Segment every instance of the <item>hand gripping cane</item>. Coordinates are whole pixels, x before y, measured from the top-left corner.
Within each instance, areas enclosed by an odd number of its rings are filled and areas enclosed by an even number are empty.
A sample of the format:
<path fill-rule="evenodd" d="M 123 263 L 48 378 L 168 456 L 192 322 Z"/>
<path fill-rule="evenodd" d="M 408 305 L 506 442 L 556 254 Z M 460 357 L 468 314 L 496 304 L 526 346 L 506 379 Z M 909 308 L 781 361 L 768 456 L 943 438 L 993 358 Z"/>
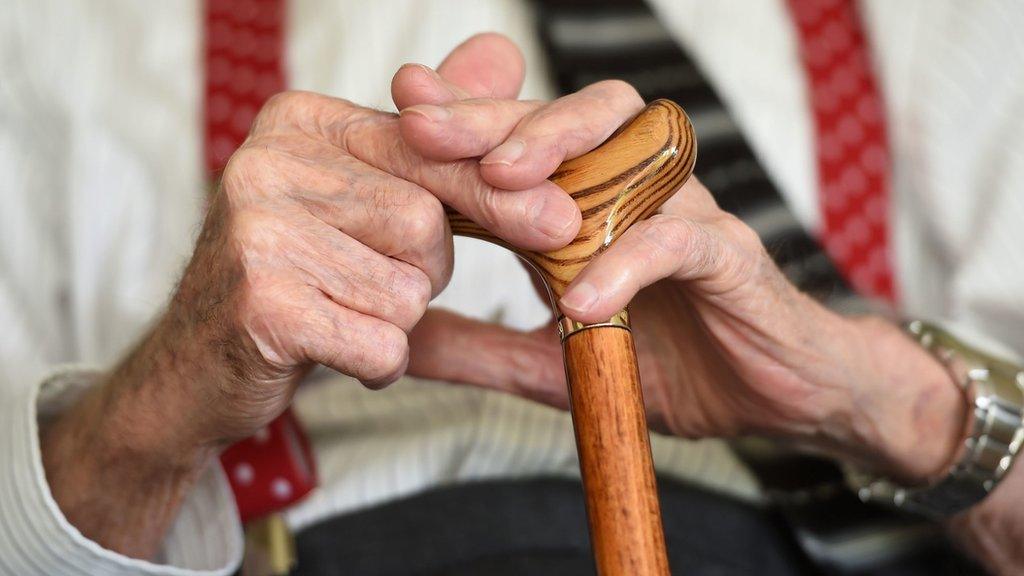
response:
<path fill-rule="evenodd" d="M 573 197 L 583 214 L 579 235 L 566 247 L 545 254 L 514 249 L 462 215 L 448 211 L 450 226 L 455 234 L 483 239 L 509 248 L 533 266 L 545 281 L 558 320 L 595 562 L 600 576 L 640 576 L 669 574 L 637 359 L 626 309 L 601 323 L 583 324 L 563 316 L 554 304 L 582 269 L 634 223 L 653 214 L 691 175 L 696 155 L 696 142 L 691 124 L 682 109 L 672 101 L 655 100 L 593 152 L 563 163 L 550 179 Z"/>

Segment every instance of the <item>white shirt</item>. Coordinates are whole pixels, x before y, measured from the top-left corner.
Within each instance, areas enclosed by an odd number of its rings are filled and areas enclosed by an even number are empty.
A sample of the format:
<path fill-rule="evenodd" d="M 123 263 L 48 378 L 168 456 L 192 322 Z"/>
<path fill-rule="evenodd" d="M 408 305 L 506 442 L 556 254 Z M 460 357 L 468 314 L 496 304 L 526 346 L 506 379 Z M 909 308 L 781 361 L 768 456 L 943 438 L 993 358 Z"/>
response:
<path fill-rule="evenodd" d="M 241 554 L 239 527 L 222 472 L 213 465 L 183 507 L 156 563 L 129 559 L 89 542 L 63 518 L 47 487 L 39 453 L 36 424 L 96 379 L 95 372 L 63 366 L 112 367 L 165 303 L 195 240 L 204 190 L 200 153 L 200 8 L 195 2 L 13 0 L 0 13 L 0 358 L 0 574 L 229 574 Z M 907 314 L 937 318 L 999 342 L 1010 352 L 1024 353 L 1024 90 L 1024 41 L 1017 32 L 1024 23 L 1024 6 L 1007 0 L 983 2 L 869 0 L 863 3 L 867 30 L 879 60 L 895 160 L 893 222 L 898 280 Z M 481 478 L 577 473 L 570 423 L 565 414 L 497 393 L 405 379 L 384 392 L 368 392 L 346 378 L 322 371 L 300 393 L 295 404 L 314 442 L 323 487 L 287 515 L 293 527 L 442 483 Z M 372 106 L 391 108 L 387 80 L 404 61 L 435 64 L 460 40 L 484 29 L 505 32 L 523 47 L 529 65 L 526 97 L 549 97 L 544 64 L 527 5 L 519 0 L 383 0 L 374 2 L 295 0 L 289 4 L 288 57 L 292 87 L 329 93 Z M 793 31 L 783 2 L 657 0 L 651 3 L 709 76 L 802 223 L 814 231 L 819 222 L 812 128 Z M 538 324 L 548 317 L 513 256 L 479 242 L 458 240 L 454 280 L 436 303 L 477 317 L 514 319 L 519 328 Z M 719 440 L 692 442 L 655 436 L 653 444 L 658 470 L 744 498 L 757 498 L 756 482 Z"/>

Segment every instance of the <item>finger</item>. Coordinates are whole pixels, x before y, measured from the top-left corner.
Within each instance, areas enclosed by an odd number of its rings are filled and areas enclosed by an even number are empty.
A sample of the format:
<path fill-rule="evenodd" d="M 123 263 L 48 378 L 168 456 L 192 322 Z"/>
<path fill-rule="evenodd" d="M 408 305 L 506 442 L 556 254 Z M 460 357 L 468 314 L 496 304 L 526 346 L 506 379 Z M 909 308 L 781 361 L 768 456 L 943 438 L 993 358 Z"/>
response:
<path fill-rule="evenodd" d="M 471 97 L 466 90 L 446 80 L 437 72 L 425 65 L 411 63 L 402 65 L 392 78 L 391 91 L 393 101 L 397 109 L 401 111 L 410 106 L 420 104 L 431 104 L 438 105 Z"/>
<path fill-rule="evenodd" d="M 609 81 L 595 84 L 548 104 L 508 100 L 480 99 L 463 100 L 442 105 L 416 105 L 403 109 L 400 120 L 401 134 L 423 156 L 441 160 L 485 156 L 481 161 L 483 177 L 496 186 L 517 189 L 534 185 L 550 176 L 563 160 L 581 155 L 597 146 L 643 107 L 643 101 L 633 88 L 623 82 Z"/>
<path fill-rule="evenodd" d="M 423 65 L 406 65 L 399 69 L 392 81 L 392 97 L 399 111 L 413 104 L 439 104 L 465 98 L 497 98 L 512 99 L 516 98 L 522 85 L 525 71 L 525 61 L 518 47 L 507 37 L 494 33 L 481 33 L 473 36 L 458 46 L 448 55 L 435 72 Z"/>
<path fill-rule="evenodd" d="M 331 130 L 344 125 L 353 115 L 364 114 L 371 111 L 346 100 L 312 92 L 302 91 L 285 91 L 271 96 L 263 106 L 253 122 L 249 134 L 256 135 L 274 133 L 303 133 L 304 130 L 317 129 Z"/>
<path fill-rule="evenodd" d="M 308 285 L 314 287 L 345 308 L 379 319 L 407 331 L 415 325 L 425 310 L 432 293 L 429 278 L 420 270 L 406 263 L 386 257 L 309 215 L 282 213 L 286 208 L 278 208 L 273 212 L 250 209 L 236 216 L 234 225 L 240 237 L 250 239 L 246 249 L 249 258 L 266 261 L 276 255 L 281 262 L 285 262 Z M 268 285 L 267 290 L 277 292 L 277 288 Z"/>
<path fill-rule="evenodd" d="M 665 278 L 672 277 L 684 281 L 701 281 L 703 291 L 716 292 L 728 290 L 723 281 L 737 278 L 727 269 L 741 263 L 713 226 L 675 214 L 658 214 L 631 227 L 608 249 L 589 264 L 571 284 L 559 302 L 560 308 L 570 317 L 581 322 L 599 322 L 607 319 L 626 306 L 639 290 Z"/>
<path fill-rule="evenodd" d="M 382 255 L 410 264 L 428 276 L 435 297 L 450 281 L 453 264 L 453 250 L 451 234 L 442 204 L 435 196 L 418 185 L 393 176 L 346 155 L 338 155 L 336 149 L 325 150 L 316 163 L 286 159 L 287 165 L 282 171 L 293 181 L 290 193 L 316 218 Z"/>
<path fill-rule="evenodd" d="M 565 409 L 568 405 L 560 348 L 554 330 L 549 326 L 536 331 L 521 332 L 494 324 L 470 319 L 445 310 L 430 309 L 410 335 L 410 358 L 408 369 L 410 375 L 437 380 L 466 384 L 506 392 Z"/>
<path fill-rule="evenodd" d="M 441 162 L 423 158 L 401 139 L 396 116 L 374 115 L 349 124 L 343 135 L 340 145 L 359 160 L 403 179 L 411 181 L 428 190 L 443 202 L 515 246 L 532 250 L 552 250 L 565 245 L 575 238 L 580 226 L 581 216 L 577 205 L 561 188 L 546 180 L 530 188 L 513 191 L 498 189 L 481 179 L 479 165 L 473 160 Z"/>
<path fill-rule="evenodd" d="M 545 105 L 541 102 L 531 101 L 480 99 L 470 99 L 451 103 L 441 106 L 419 104 L 405 108 L 401 113 L 399 123 L 402 138 L 415 150 L 423 156 L 437 160 L 448 160 L 481 157 L 506 140 L 521 120 Z"/>
<path fill-rule="evenodd" d="M 470 97 L 501 98 L 513 99 L 517 97 L 521 88 L 525 74 L 525 60 L 520 50 L 512 40 L 500 33 L 486 32 L 472 36 L 454 49 L 438 67 L 438 73 L 449 82 L 464 89 Z"/>
<path fill-rule="evenodd" d="M 626 306 L 636 292 L 664 277 L 672 274 L 680 279 L 694 279 L 692 275 L 704 268 L 707 262 L 691 262 L 688 266 L 681 251 L 688 251 L 688 257 L 697 258 L 692 251 L 695 245 L 705 248 L 719 245 L 713 242 L 722 235 L 708 232 L 734 224 L 737 231 L 727 236 L 752 232 L 737 219 L 719 208 L 711 192 L 693 175 L 662 206 L 659 214 L 646 221 L 634 225 L 604 253 L 588 265 L 574 281 L 558 303 L 563 312 L 580 321 L 591 321 L 610 310 L 609 316 Z M 620 264 L 624 267 L 617 272 L 611 268 Z M 755 236 L 752 243 L 760 246 L 760 240 Z"/>
<path fill-rule="evenodd" d="M 611 80 L 596 83 L 534 111 L 519 122 L 509 136 L 480 160 L 482 177 L 489 183 L 500 188 L 519 189 L 535 185 L 550 176 L 564 160 L 579 156 L 595 148 L 603 142 L 619 127 L 643 108 L 644 102 L 633 87 L 623 81 Z"/>
<path fill-rule="evenodd" d="M 420 319 L 434 293 L 429 278 L 420 270 L 406 263 L 386 257 L 332 228 L 311 226 L 301 234 L 299 253 L 292 255 L 293 261 L 307 277 L 308 281 L 343 306 L 392 324 L 408 333 Z"/>
<path fill-rule="evenodd" d="M 396 380 L 405 372 L 409 357 L 408 338 L 406 333 L 394 325 L 374 317 L 346 308 L 312 287 L 307 287 L 308 292 L 302 295 L 288 294 L 287 298 L 280 297 L 277 312 L 285 317 L 283 325 L 289 334 L 280 336 L 294 342 L 303 357 L 358 379 L 369 388 L 381 388 Z"/>

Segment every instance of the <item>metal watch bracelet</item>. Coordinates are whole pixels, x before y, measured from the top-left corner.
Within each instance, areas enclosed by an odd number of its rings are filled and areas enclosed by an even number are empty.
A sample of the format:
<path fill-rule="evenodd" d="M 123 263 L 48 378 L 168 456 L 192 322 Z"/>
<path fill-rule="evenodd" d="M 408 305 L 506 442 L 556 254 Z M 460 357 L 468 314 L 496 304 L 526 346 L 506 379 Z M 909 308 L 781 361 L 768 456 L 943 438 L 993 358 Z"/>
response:
<path fill-rule="evenodd" d="M 946 476 L 928 486 L 912 488 L 900 486 L 890 480 L 851 470 L 847 474 L 848 481 L 856 491 L 861 500 L 888 504 L 905 511 L 937 520 L 953 515 L 979 502 L 987 496 L 1010 470 L 1024 440 L 1022 413 L 1024 406 L 1024 368 L 970 347 L 939 327 L 916 319 L 906 325 L 908 333 L 943 363 L 962 390 L 971 412 L 972 426 L 961 458 L 953 464 Z"/>

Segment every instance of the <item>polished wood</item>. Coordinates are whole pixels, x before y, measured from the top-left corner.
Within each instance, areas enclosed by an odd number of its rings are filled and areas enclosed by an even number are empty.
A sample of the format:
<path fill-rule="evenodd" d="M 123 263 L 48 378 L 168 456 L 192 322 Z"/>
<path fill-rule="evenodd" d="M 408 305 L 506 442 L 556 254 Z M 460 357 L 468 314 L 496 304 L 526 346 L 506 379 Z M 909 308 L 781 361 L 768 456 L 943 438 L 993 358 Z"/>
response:
<path fill-rule="evenodd" d="M 591 540 L 598 573 L 604 575 L 668 575 L 669 571 L 639 375 L 631 330 L 620 327 L 592 327 L 575 332 L 562 341 L 577 446 L 590 526 Z"/>
<path fill-rule="evenodd" d="M 600 253 L 634 223 L 651 215 L 680 187 L 691 174 L 696 157 L 696 142 L 691 124 L 681 108 L 669 100 L 658 100 L 651 103 L 632 120 L 595 150 L 562 164 L 550 179 L 571 195 L 580 207 L 583 217 L 581 228 L 575 240 L 563 248 L 545 253 L 525 251 L 511 247 L 474 222 L 454 212 L 449 212 L 448 217 L 453 234 L 476 237 L 508 247 L 535 267 L 541 274 L 555 298 L 560 298 L 568 285 L 592 258 Z"/>
<path fill-rule="evenodd" d="M 563 330 L 563 349 L 595 562 L 601 576 L 637 576 L 669 574 L 641 388 L 631 333 L 619 314 L 610 319 L 609 325 L 585 327 L 559 319 Z M 519 250 L 494 237 L 490 232 L 453 211 L 448 213 L 453 233 L 484 239 L 510 248 L 537 270 L 547 286 L 555 313 L 559 314 L 556 303 L 579 272 L 634 223 L 653 214 L 691 176 L 696 156 L 696 142 L 691 124 L 682 109 L 666 99 L 653 102 L 594 151 L 562 164 L 552 177 L 579 204 L 583 217 L 580 233 L 566 248 L 544 253 Z"/>

